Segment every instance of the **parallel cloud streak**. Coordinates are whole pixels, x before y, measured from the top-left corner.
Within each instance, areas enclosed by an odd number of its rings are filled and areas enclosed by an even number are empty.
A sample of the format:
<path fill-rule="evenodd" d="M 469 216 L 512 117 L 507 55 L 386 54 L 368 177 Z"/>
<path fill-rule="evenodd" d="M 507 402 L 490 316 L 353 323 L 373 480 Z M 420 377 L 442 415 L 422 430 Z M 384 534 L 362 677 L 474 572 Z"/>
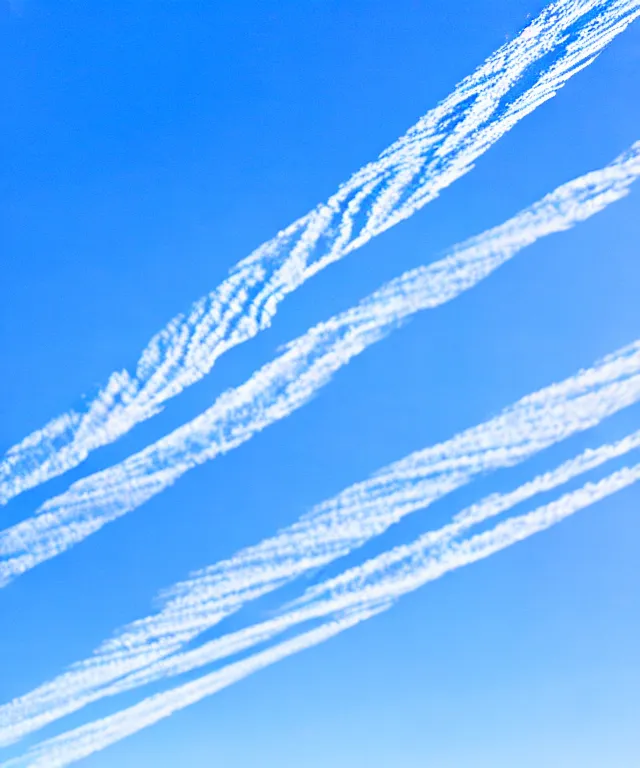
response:
<path fill-rule="evenodd" d="M 141 355 L 134 375 L 125 370 L 113 373 L 105 386 L 82 412 L 68 411 L 8 450 L 0 465 L 0 505 L 8 502 L 14 496 L 78 465 L 94 450 L 113 441 L 162 409 L 164 403 L 207 374 L 219 356 L 268 327 L 280 301 L 318 271 L 358 248 L 383 231 L 413 214 L 473 167 L 473 162 L 521 119 L 549 99 L 575 74 L 590 64 L 604 48 L 640 14 L 640 0 L 560 0 L 546 7 L 516 38 L 499 49 L 375 161 L 361 168 L 328 199 L 238 263 L 221 286 L 194 304 L 188 314 L 175 317 L 150 342 Z M 528 77 L 534 82 L 521 90 Z"/>
<path fill-rule="evenodd" d="M 149 697 L 135 705 L 57 736 L 33 747 L 23 756 L 5 762 L 2 768 L 60 768 L 82 759 L 213 694 L 255 672 L 304 649 L 311 647 L 387 609 L 401 596 L 460 567 L 476 562 L 548 528 L 575 513 L 640 480 L 640 464 L 616 471 L 598 482 L 590 483 L 528 513 L 507 519 L 489 530 L 462 540 L 449 541 L 434 550 L 431 534 L 420 537 L 410 545 L 397 548 L 348 571 L 337 579 L 328 580 L 319 592 L 315 589 L 304 607 L 297 607 L 279 619 L 290 626 L 319 618 L 326 619 L 320 626 L 170 690 Z"/>
<path fill-rule="evenodd" d="M 92 656 L 46 684 L 0 708 L 0 744 L 6 745 L 95 700 L 201 665 L 262 642 L 285 628 L 280 620 L 222 638 L 196 650 L 178 654 L 186 644 L 249 601 L 278 588 L 282 584 L 350 552 L 412 512 L 422 509 L 482 474 L 522 462 L 549 446 L 595 425 L 608 416 L 640 400 L 640 340 L 571 377 L 525 397 L 489 421 L 462 432 L 447 441 L 416 452 L 378 472 L 372 479 L 353 485 L 335 497 L 316 506 L 298 522 L 274 536 L 200 572 L 174 587 L 160 612 L 130 624 L 96 650 Z M 501 513 L 543 491 L 548 491 L 587 471 L 639 447 L 640 433 L 635 433 L 616 443 L 591 450 L 507 494 L 496 494 L 458 514 L 450 525 L 428 535 L 433 546 L 445 544 L 477 523 Z M 310 599 L 319 595 L 323 588 L 313 588 L 306 593 Z"/>
<path fill-rule="evenodd" d="M 257 371 L 245 384 L 224 393 L 200 416 L 120 463 L 74 483 L 67 491 L 43 504 L 33 516 L 0 533 L 0 586 L 70 547 L 161 492 L 188 470 L 236 447 L 272 423 L 287 416 L 306 403 L 343 366 L 414 313 L 443 304 L 479 282 L 524 247 L 549 234 L 567 229 L 625 196 L 640 172 L 640 141 L 605 168 L 587 174 L 560 187 L 502 225 L 453 248 L 446 257 L 430 265 L 412 270 L 387 284 L 354 307 L 319 324 L 288 345 L 284 353 Z"/>

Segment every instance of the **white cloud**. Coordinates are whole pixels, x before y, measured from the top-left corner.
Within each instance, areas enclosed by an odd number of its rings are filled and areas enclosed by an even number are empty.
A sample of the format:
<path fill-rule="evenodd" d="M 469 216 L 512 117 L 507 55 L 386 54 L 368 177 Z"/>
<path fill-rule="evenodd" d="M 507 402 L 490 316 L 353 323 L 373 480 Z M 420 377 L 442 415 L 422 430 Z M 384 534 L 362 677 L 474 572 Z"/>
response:
<path fill-rule="evenodd" d="M 585 508 L 640 480 L 640 464 L 617 471 L 596 483 L 590 483 L 528 513 L 507 519 L 490 530 L 461 541 L 455 540 L 434 549 L 430 533 L 419 538 L 412 545 L 396 548 L 327 582 L 299 605 L 278 619 L 287 628 L 315 619 L 324 619 L 320 626 L 182 685 L 147 698 L 137 704 L 38 744 L 21 757 L 5 762 L 2 768 L 61 768 L 86 757 L 205 698 L 261 669 L 300 651 L 318 644 L 390 607 L 397 598 L 451 571 L 478 561 L 546 529 Z"/>
<path fill-rule="evenodd" d="M 66 492 L 44 503 L 32 517 L 0 532 L 0 586 L 62 552 L 164 490 L 190 469 L 238 446 L 269 425 L 293 413 L 329 382 L 333 374 L 416 312 L 441 305 L 473 286 L 527 245 L 548 234 L 568 229 L 626 195 L 631 184 L 640 173 L 640 141 L 610 165 L 567 183 L 505 223 L 453 248 L 447 256 L 431 265 L 414 269 L 391 281 L 352 308 L 316 326 L 288 345 L 284 353 L 257 371 L 246 383 L 222 394 L 208 411 L 120 463 L 76 482 Z"/>
<path fill-rule="evenodd" d="M 416 452 L 313 508 L 297 523 L 176 585 L 165 598 L 165 606 L 157 613 L 130 624 L 98 648 L 91 657 L 72 666 L 67 672 L 0 708 L 0 743 L 5 745 L 93 701 L 206 664 L 267 640 L 291 624 L 285 616 L 222 638 L 192 651 L 180 653 L 186 644 L 249 601 L 278 588 L 282 584 L 350 552 L 412 512 L 425 507 L 481 474 L 520 463 L 552 444 L 591 427 L 613 413 L 640 399 L 640 341 L 574 376 L 529 395 L 489 421 L 464 431 L 444 442 Z M 424 536 L 419 546 L 444 546 L 477 523 L 501 513 L 545 490 L 551 490 L 579 475 L 639 447 L 640 433 L 634 433 L 620 441 L 585 453 L 509 493 L 495 494 L 457 515 L 451 523 Z M 306 592 L 306 602 L 322 596 L 326 584 Z M 375 560 L 374 571 L 378 572 L 384 556 Z M 358 573 L 367 575 L 367 565 Z M 330 584 L 337 589 L 340 579 Z"/>
<path fill-rule="evenodd" d="M 586 66 L 640 14 L 638 0 L 560 0 L 548 6 L 521 34 L 501 48 L 375 160 L 359 170 L 327 201 L 293 223 L 234 267 L 229 277 L 212 292 L 195 303 L 186 316 L 176 316 L 150 342 L 141 356 L 134 376 L 125 370 L 113 373 L 108 382 L 83 413 L 71 411 L 55 419 L 8 450 L 0 466 L 0 504 L 7 503 L 14 496 L 80 464 L 90 452 L 123 436 L 134 426 L 158 413 L 165 402 L 205 376 L 223 352 L 252 338 L 270 324 L 280 300 L 312 276 L 418 210 L 473 167 L 473 162 L 521 119 L 550 98 L 576 73 Z M 554 53 L 554 57 L 520 95 L 516 92 L 532 67 Z"/>

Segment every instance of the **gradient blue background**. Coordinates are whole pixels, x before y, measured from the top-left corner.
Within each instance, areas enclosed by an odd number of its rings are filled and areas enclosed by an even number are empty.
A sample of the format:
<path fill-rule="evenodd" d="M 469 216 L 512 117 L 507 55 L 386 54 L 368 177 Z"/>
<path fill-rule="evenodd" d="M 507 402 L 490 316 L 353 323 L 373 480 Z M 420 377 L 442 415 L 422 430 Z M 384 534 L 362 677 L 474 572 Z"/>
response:
<path fill-rule="evenodd" d="M 227 2 L 179 0 L 25 1 L 0 4 L 0 212 L 1 294 L 0 450 L 96 391 L 114 369 L 133 367 L 144 344 L 167 320 L 220 282 L 235 262 L 334 191 L 339 183 L 393 141 L 545 5 L 531 0 L 264 0 Z M 640 764 L 640 580 L 638 552 L 640 488 L 616 495 L 542 535 L 426 587 L 381 617 L 263 672 L 85 761 L 86 766 L 341 768 L 345 767 L 632 768 Z M 116 627 L 148 613 L 157 590 L 295 520 L 307 508 L 391 461 L 488 418 L 523 395 L 573 372 L 640 336 L 640 190 L 573 231 L 541 241 L 457 301 L 421 316 L 352 362 L 312 403 L 239 449 L 192 472 L 154 501 L 0 591 L 0 702 L 27 691 L 87 654 Z M 82 467 L 16 499 L 2 513 L 5 526 L 21 519 L 72 480 L 113 463 L 196 415 L 227 387 L 240 383 L 284 343 L 411 266 L 432 261 L 445 247 L 503 221 L 562 182 L 607 163 L 640 136 L 640 27 L 636 23 L 550 102 L 520 123 L 432 205 L 306 284 L 282 305 L 272 329 L 220 359 L 211 375 L 124 439 L 92 455 Z M 507 489 L 580 450 L 640 427 L 640 409 L 635 407 L 525 464 L 473 484 L 399 526 L 363 554 L 409 539 L 488 490 Z M 66 727 L 110 711 L 116 702 L 103 702 L 63 722 Z M 275 600 L 250 608 L 241 618 L 263 616 Z M 38 734 L 53 735 L 62 722 Z"/>

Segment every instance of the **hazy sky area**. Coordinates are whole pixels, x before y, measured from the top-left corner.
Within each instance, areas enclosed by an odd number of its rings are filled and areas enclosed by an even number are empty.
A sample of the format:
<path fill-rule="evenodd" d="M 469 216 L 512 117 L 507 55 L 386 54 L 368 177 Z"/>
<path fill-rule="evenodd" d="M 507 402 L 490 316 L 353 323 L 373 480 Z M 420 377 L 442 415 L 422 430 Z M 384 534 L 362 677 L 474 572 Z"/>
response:
<path fill-rule="evenodd" d="M 156 331 L 222 282 L 234 264 L 334 193 L 343 182 L 392 143 L 546 7 L 535 0 L 212 0 L 0 1 L 0 264 L 0 454 L 65 411 L 81 411 L 116 370 L 134 372 L 140 353 Z M 639 485 L 597 502 L 553 528 L 424 586 L 385 612 L 319 645 L 271 666 L 81 761 L 89 768 L 253 768 L 462 768 L 632 768 L 640 764 L 640 654 Z M 570 230 L 540 238 L 472 288 L 434 310 L 420 312 L 344 366 L 305 405 L 227 453 L 196 467 L 132 512 L 0 589 L 0 706 L 21 697 L 83 659 L 118 629 L 160 608 L 158 592 L 292 524 L 307 511 L 395 461 L 488 421 L 525 396 L 569 377 L 640 338 L 640 182 L 628 194 Z M 0 506 L 3 530 L 19 523 L 78 480 L 117 464 L 190 421 L 313 326 L 346 310 L 406 271 L 441 259 L 451 247 L 506 221 L 565 183 L 606 166 L 640 139 L 640 21 L 635 21 L 551 99 L 522 119 L 431 203 L 309 279 L 282 301 L 270 327 L 221 356 L 210 373 L 164 404 L 162 412 L 94 451 L 78 465 Z M 636 403 L 514 465 L 479 475 L 346 555 L 247 605 L 199 638 L 198 643 L 270 618 L 307 588 L 446 523 L 454 514 L 494 492 L 506 493 L 574 456 L 640 429 L 640 405 Z M 208 667 L 93 703 L 1 750 L 0 761 L 8 761 L 39 742 L 211 671 Z M 522 505 L 522 513 L 640 460 L 637 450 Z"/>

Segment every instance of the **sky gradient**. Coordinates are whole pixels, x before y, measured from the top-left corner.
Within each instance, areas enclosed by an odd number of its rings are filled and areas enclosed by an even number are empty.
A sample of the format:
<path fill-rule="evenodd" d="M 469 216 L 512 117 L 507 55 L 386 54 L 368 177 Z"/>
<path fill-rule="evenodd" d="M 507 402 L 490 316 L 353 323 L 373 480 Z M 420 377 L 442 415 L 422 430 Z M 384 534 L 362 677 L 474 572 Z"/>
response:
<path fill-rule="evenodd" d="M 1 171 L 3 280 L 0 316 L 5 374 L 0 380 L 0 440 L 3 451 L 46 422 L 91 397 L 115 369 L 134 368 L 140 351 L 159 328 L 220 282 L 239 259 L 334 192 L 338 184 L 384 149 L 543 8 L 543 3 L 484 0 L 470 9 L 448 2 L 242 2 L 232 4 L 144 0 L 94 5 L 26 0 L 0 9 L 4 108 L 0 120 L 5 147 Z M 639 488 L 622 491 L 544 533 L 403 598 L 393 609 L 301 655 L 292 657 L 84 761 L 87 766 L 327 766 L 563 766 L 633 766 L 638 759 L 640 592 L 637 558 Z M 141 508 L 0 591 L 0 700 L 5 703 L 55 676 L 125 624 L 151 612 L 157 591 L 288 526 L 311 507 L 405 455 L 485 421 L 527 394 L 567 377 L 639 337 L 639 192 L 632 193 L 570 231 L 543 238 L 455 301 L 415 318 L 351 362 L 307 405 L 232 452 L 196 469 Z M 2 511 L 7 528 L 78 479 L 117 463 L 199 414 L 311 326 L 347 309 L 401 272 L 439 259 L 449 247 L 508 219 L 565 182 L 606 165 L 638 139 L 640 104 L 633 94 L 640 64 L 640 28 L 636 22 L 554 98 L 529 115 L 478 160 L 474 169 L 419 212 L 305 283 L 282 303 L 272 327 L 219 359 L 212 373 L 120 440 L 91 454 L 81 466 L 12 500 Z M 640 426 L 640 410 L 635 405 L 527 461 L 473 481 L 302 584 L 307 586 L 399 543 L 407 542 L 492 491 L 506 491 L 590 447 L 615 440 Z M 225 631 L 271 616 L 281 600 L 270 596 L 222 624 Z M 111 711 L 114 702 L 99 702 L 86 712 L 98 717 Z M 80 713 L 64 720 L 65 729 L 85 722 Z M 134 692 L 117 700 L 123 707 L 141 698 Z M 59 723 L 40 734 L 47 738 L 63 729 Z"/>

